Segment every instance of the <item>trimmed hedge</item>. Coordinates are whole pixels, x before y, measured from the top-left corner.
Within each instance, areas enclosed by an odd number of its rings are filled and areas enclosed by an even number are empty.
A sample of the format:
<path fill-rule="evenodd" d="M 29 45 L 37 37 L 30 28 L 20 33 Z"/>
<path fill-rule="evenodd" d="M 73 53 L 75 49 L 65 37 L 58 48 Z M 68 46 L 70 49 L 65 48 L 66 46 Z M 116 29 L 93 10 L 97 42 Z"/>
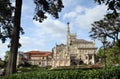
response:
<path fill-rule="evenodd" d="M 105 69 L 104 68 L 100 69 L 84 70 L 79 69 L 77 70 L 70 69 L 68 70 L 40 70 L 32 72 L 23 72 L 19 73 L 6 76 L 2 77 L 0 77 L 0 79 L 105 79 L 106 76 L 106 79 L 119 79 L 120 77 L 120 67 L 109 67 Z"/>

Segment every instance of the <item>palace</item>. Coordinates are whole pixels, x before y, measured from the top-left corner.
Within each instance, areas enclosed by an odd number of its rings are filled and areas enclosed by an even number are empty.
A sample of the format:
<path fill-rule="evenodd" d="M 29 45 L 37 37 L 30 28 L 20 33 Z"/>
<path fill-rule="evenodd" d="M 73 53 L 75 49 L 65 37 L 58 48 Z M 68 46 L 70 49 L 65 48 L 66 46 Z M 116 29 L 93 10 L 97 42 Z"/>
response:
<path fill-rule="evenodd" d="M 25 52 L 21 54 L 19 52 L 17 59 L 18 57 L 17 61 L 17 65 L 22 64 L 24 64 L 26 62 L 32 65 L 38 65 L 39 67 L 52 66 L 54 69 L 54 67 L 65 66 L 72 66 L 76 65 L 89 64 L 96 64 L 97 60 L 96 58 L 96 54 L 97 48 L 96 49 L 94 41 L 87 41 L 83 39 L 77 39 L 76 36 L 78 35 L 74 34 L 72 34 L 70 33 L 69 22 L 68 25 L 66 37 L 67 38 L 66 45 L 64 44 L 56 45 L 52 50 L 52 52 L 40 51 L 33 51 Z"/>
<path fill-rule="evenodd" d="M 96 62 L 96 56 L 95 58 L 97 49 L 95 46 L 95 45 L 94 41 L 87 41 L 83 39 L 78 39 L 76 38 L 76 34 L 71 34 L 70 31 L 69 22 L 68 24 L 67 33 L 66 38 L 67 36 L 67 42 L 66 46 L 65 44 L 56 45 L 53 49 L 52 51 L 53 55 L 52 63 L 52 67 L 63 66 L 70 66 L 74 65 L 89 64 L 95 64 Z"/>
<path fill-rule="evenodd" d="M 52 64 L 52 60 L 51 62 L 52 58 L 52 52 L 46 51 L 41 51 L 33 50 L 35 51 L 30 51 L 26 52 L 22 53 L 24 52 L 18 53 L 17 61 L 17 65 L 19 65 L 27 63 L 33 65 L 38 65 L 40 67 L 44 67 L 53 65 Z"/>

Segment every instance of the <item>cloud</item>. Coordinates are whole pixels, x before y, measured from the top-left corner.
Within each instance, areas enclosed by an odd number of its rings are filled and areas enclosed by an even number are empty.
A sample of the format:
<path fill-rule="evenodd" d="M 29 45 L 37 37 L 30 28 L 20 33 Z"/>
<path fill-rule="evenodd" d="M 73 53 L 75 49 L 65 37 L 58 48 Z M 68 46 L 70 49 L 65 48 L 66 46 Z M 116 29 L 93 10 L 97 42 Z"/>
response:
<path fill-rule="evenodd" d="M 57 19 L 53 19 L 52 17 L 48 15 L 48 19 L 44 21 L 42 22 L 44 23 L 40 23 L 38 22 L 33 20 L 32 23 L 34 23 L 30 26 L 28 27 L 33 27 L 26 30 L 27 34 L 25 33 L 24 37 L 22 34 L 20 41 L 20 42 L 22 45 L 23 46 L 19 49 L 22 50 L 26 51 L 29 50 L 37 50 L 35 49 L 42 50 L 46 50 L 44 51 L 49 50 L 50 52 L 55 45 L 55 43 L 65 43 L 66 39 L 66 32 L 67 24 L 65 24 Z M 29 34 L 28 32 L 29 30 Z"/>
<path fill-rule="evenodd" d="M 91 40 L 90 36 L 89 38 L 89 33 L 92 26 L 90 25 L 93 23 L 95 22 L 93 21 L 97 21 L 102 19 L 106 13 L 107 7 L 104 5 L 95 5 L 94 7 L 90 7 L 78 5 L 76 5 L 71 11 L 67 12 L 64 14 L 63 13 L 63 18 L 64 22 L 66 20 L 70 21 L 70 25 L 72 29 L 72 32 L 77 33 L 79 39 L 80 37 L 80 39 L 83 38 L 81 39 Z M 99 47 L 100 47 L 100 43 L 98 43 L 100 41 L 96 40 L 97 44 L 95 45 Z"/>
<path fill-rule="evenodd" d="M 91 24 L 95 21 L 102 19 L 106 13 L 106 7 L 103 5 L 98 5 L 92 8 L 88 8 L 81 6 L 76 6 L 74 10 L 68 13 L 64 14 L 63 19 L 64 17 L 64 21 L 66 19 L 70 19 L 73 24 L 74 22 L 74 25 L 76 25 L 80 27 L 81 28 L 90 29 Z"/>
<path fill-rule="evenodd" d="M 29 50 L 33 49 L 32 50 L 41 48 L 42 49 L 44 47 L 45 43 L 45 41 L 41 39 L 37 38 L 32 38 L 27 36 L 23 36 L 22 38 L 21 36 L 20 42 L 22 45 L 23 46 L 19 49 L 26 51 Z"/>
<path fill-rule="evenodd" d="M 72 34 L 73 33 L 77 33 L 78 37 L 89 40 L 88 36 L 90 35 L 88 33 L 90 29 L 92 23 L 97 20 L 100 20 L 106 12 L 106 9 L 104 5 L 93 5 L 93 3 L 89 3 L 92 1 L 88 0 L 68 0 L 63 0 L 63 2 L 64 6 L 65 6 L 60 14 L 60 18 L 59 19 L 55 19 L 49 15 L 48 14 L 48 18 L 41 23 L 37 22 L 33 20 L 32 19 L 34 15 L 34 9 L 35 7 L 33 1 L 25 0 L 23 2 L 22 19 L 22 25 L 25 32 L 25 34 L 21 36 L 20 42 L 22 45 L 22 47 L 18 50 L 23 51 L 29 51 L 38 49 L 39 50 L 47 50 L 51 51 L 53 47 L 54 47 L 56 43 L 66 43 L 66 34 L 67 26 L 66 22 L 70 21 L 70 26 Z M 0 53 L 1 51 L 0 57 L 2 57 L 3 58 L 5 53 L 4 53 L 7 49 L 7 44 L 4 45 L 0 44 Z"/>
<path fill-rule="evenodd" d="M 63 34 L 67 33 L 66 32 L 67 24 L 66 24 L 62 22 L 57 19 L 54 19 L 49 16 L 47 17 L 49 18 L 42 23 L 38 23 L 40 22 L 33 21 L 34 25 L 38 27 L 38 29 L 40 29 L 38 34 L 40 35 L 42 31 L 42 36 L 45 37 L 43 35 L 50 37 L 49 41 L 50 40 L 52 40 L 64 38 Z"/>
<path fill-rule="evenodd" d="M 64 19 L 63 20 L 61 19 L 55 19 L 49 15 L 46 15 L 49 17 L 41 23 L 37 22 L 33 20 L 32 23 L 34 27 L 34 29 L 32 26 L 31 30 L 29 30 L 30 35 L 22 37 L 21 40 L 21 42 L 23 46 L 22 50 L 24 47 L 27 50 L 33 49 L 46 50 L 50 50 L 54 47 L 55 43 L 66 43 L 66 32 L 67 24 L 65 23 L 67 18 L 68 19 L 71 21 L 70 25 L 72 32 L 77 32 L 81 37 L 79 38 L 88 39 L 88 31 L 89 33 L 88 29 L 90 28 L 91 24 L 92 23 L 96 20 L 98 20 L 102 18 L 105 13 L 105 9 L 103 5 L 102 6 L 96 5 L 98 6 L 92 7 L 90 8 L 78 5 L 75 6 L 74 9 L 68 12 L 65 11 L 64 13 L 65 14 L 60 17 Z M 73 3 L 75 4 L 78 2 Z"/>

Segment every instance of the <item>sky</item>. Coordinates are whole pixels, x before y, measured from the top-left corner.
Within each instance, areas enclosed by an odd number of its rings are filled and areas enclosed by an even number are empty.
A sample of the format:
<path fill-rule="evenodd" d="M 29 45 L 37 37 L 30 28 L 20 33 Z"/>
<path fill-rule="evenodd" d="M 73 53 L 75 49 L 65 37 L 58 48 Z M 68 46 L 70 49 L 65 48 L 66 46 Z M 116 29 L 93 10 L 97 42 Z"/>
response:
<path fill-rule="evenodd" d="M 67 22 L 71 23 L 69 24 L 71 33 L 77 34 L 77 38 L 80 39 L 86 39 L 84 40 L 92 41 L 92 38 L 89 37 L 90 34 L 89 33 L 92 26 L 91 25 L 94 21 L 98 21 L 102 19 L 106 13 L 107 11 L 106 6 L 104 5 L 99 5 L 92 0 L 63 0 L 63 3 L 64 7 L 60 13 L 59 14 L 59 19 L 56 19 L 52 16 L 47 14 L 48 16 L 47 20 L 46 18 L 42 23 L 36 22 L 38 21 L 33 20 L 33 17 L 35 13 L 35 6 L 33 0 L 23 0 L 22 13 L 21 21 L 21 25 L 24 30 L 25 34 L 20 36 L 20 42 L 22 45 L 22 47 L 18 50 L 24 52 L 35 50 L 44 51 L 52 51 L 52 48 L 55 47 L 56 44 L 62 44 L 60 43 L 66 44 L 66 40 Z M 5 41 L 7 42 L 3 44 L 0 40 L 0 58 L 2 58 L 3 60 L 6 51 L 10 49 L 8 48 L 7 47 L 9 41 Z M 95 46 L 98 47 L 101 45 L 100 41 L 96 40 L 95 41 Z"/>

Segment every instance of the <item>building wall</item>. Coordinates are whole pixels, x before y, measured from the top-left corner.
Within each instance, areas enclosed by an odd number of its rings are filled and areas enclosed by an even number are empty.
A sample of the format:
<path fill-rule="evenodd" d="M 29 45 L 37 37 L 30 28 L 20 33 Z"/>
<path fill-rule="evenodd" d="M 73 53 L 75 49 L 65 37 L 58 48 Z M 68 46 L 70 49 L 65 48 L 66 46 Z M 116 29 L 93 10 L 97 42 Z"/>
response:
<path fill-rule="evenodd" d="M 39 57 L 35 56 L 30 58 L 32 59 L 30 60 L 47 60 L 47 57 L 41 56 Z"/>
<path fill-rule="evenodd" d="M 91 41 L 87 41 L 83 39 L 78 39 L 76 38 L 76 34 L 70 34 L 70 30 L 68 27 L 67 31 L 67 35 L 66 38 L 67 36 L 66 42 L 67 44 L 66 45 L 64 44 L 56 45 L 52 50 L 53 55 L 47 56 L 40 56 L 28 54 L 24 55 L 24 56 L 27 60 L 27 61 L 33 65 L 37 65 L 41 67 L 48 66 L 56 67 L 59 66 L 69 66 L 74 65 L 89 64 L 93 64 L 97 63 L 94 61 L 96 61 L 95 56 L 97 49 L 96 47 L 95 49 L 95 43 Z M 19 62 L 21 62 L 20 59 Z"/>
<path fill-rule="evenodd" d="M 28 62 L 33 65 L 37 65 L 41 67 L 50 66 L 51 66 L 52 61 L 47 59 L 47 57 L 43 57 L 45 56 L 41 57 L 31 57 L 30 61 L 29 59 Z"/>
<path fill-rule="evenodd" d="M 53 67 L 62 66 L 70 66 L 76 64 L 74 65 L 79 65 L 83 62 L 85 64 L 95 64 L 95 56 L 97 49 L 94 45 L 95 45 L 94 42 L 90 41 L 87 41 L 83 39 L 77 39 L 75 34 L 70 34 L 70 30 L 68 27 L 67 32 L 67 37 L 66 35 L 67 39 L 67 42 L 66 40 L 67 44 L 65 46 L 64 44 L 56 45 L 53 49 Z"/>
<path fill-rule="evenodd" d="M 26 60 L 23 54 L 23 52 L 18 52 L 17 57 L 17 63 L 16 64 L 17 66 L 21 64 L 25 64 L 24 63 Z"/>
<path fill-rule="evenodd" d="M 29 64 L 34 65 L 38 65 L 40 67 L 51 66 L 52 64 L 52 51 L 50 55 L 50 51 L 49 53 L 44 52 L 46 53 L 42 52 L 42 53 L 39 51 L 31 51 L 29 52 L 24 53 L 24 56 Z"/>

